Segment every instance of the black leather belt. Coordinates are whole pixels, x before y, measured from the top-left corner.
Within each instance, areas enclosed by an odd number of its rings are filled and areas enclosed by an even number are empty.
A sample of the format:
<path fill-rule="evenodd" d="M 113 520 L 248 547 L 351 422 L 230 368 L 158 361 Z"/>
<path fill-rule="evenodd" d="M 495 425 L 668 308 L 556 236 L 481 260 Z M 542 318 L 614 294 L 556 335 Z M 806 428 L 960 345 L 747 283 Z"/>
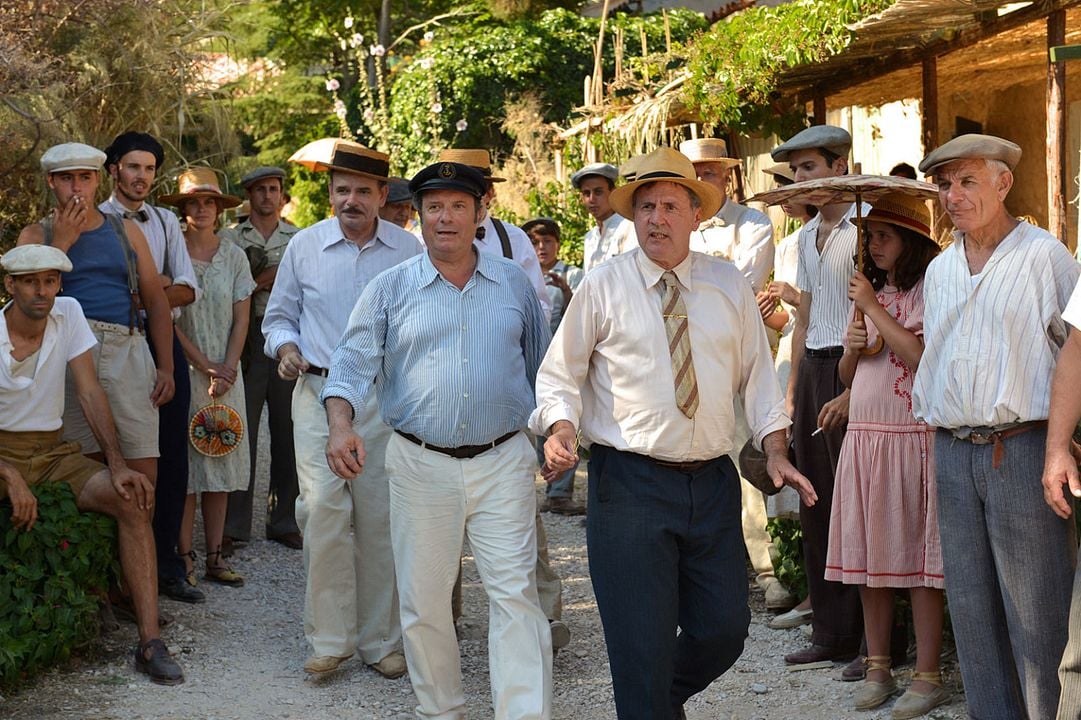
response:
<path fill-rule="evenodd" d="M 317 376 L 324 377 L 328 377 L 329 373 L 329 370 L 313 365 L 309 365 L 305 372 Z"/>
<path fill-rule="evenodd" d="M 819 348 L 813 348 L 805 347 L 805 354 L 807 357 L 818 358 L 839 358 L 843 356 L 844 352 L 844 347 L 840 346 L 833 346 L 835 347 Z"/>
<path fill-rule="evenodd" d="M 684 462 L 670 462 L 657 459 L 650 456 L 646 456 L 655 464 L 661 467 L 672 469 L 687 473 L 696 471 L 712 463 L 716 458 L 708 460 Z"/>
<path fill-rule="evenodd" d="M 437 452 L 458 459 L 471 459 L 505 442 L 518 434 L 517 430 L 509 432 L 488 443 L 477 445 L 462 446 L 455 448 L 438 447 L 428 443 L 413 435 L 396 429 L 395 432 L 406 439 L 423 448 Z"/>

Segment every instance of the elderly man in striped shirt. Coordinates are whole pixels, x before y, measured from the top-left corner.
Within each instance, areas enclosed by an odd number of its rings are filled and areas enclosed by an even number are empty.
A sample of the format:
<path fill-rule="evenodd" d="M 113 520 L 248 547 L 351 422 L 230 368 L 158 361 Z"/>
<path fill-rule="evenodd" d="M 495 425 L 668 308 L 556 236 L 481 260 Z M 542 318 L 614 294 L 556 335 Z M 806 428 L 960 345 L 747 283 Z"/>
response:
<path fill-rule="evenodd" d="M 1065 645 L 1077 544 L 1073 522 L 1057 515 L 1044 503 L 1041 484 L 1053 369 L 1068 332 L 1062 314 L 1081 271 L 1063 244 L 1045 231 L 1014 218 L 1004 205 L 1022 149 L 1010 141 L 987 135 L 964 135 L 945 143 L 922 160 L 920 171 L 935 178 L 941 203 L 955 226 L 954 243 L 929 264 L 925 278 L 925 349 L 914 383 L 912 408 L 916 418 L 938 428 L 935 443 L 937 500 L 947 594 L 970 715 L 977 718 L 1054 718 L 1061 688 L 1056 672 Z"/>

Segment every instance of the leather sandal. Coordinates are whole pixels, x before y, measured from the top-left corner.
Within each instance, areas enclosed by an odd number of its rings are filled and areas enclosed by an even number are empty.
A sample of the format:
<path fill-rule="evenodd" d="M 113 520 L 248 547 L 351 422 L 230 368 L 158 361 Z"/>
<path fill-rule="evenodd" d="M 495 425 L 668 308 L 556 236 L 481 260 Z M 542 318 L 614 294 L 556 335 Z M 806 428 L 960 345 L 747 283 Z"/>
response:
<path fill-rule="evenodd" d="M 136 671 L 147 674 L 154 683 L 165 685 L 177 685 L 184 682 L 183 671 L 173 658 L 164 643 L 160 639 L 156 638 L 137 645 L 134 653 Z"/>
<path fill-rule="evenodd" d="M 197 579 L 194 568 L 195 562 L 197 558 L 196 552 L 193 549 L 186 553 L 177 553 L 180 557 L 190 560 L 191 565 L 187 570 L 184 580 L 191 587 L 197 587 Z"/>
<path fill-rule="evenodd" d="M 918 693 L 910 687 L 897 702 L 892 711 L 892 719 L 897 720 L 906 720 L 923 716 L 931 710 L 950 701 L 951 693 L 943 688 L 940 671 L 932 672 L 915 672 L 912 677 L 912 681 L 922 681 L 934 686 L 932 691 L 927 694 Z"/>
<path fill-rule="evenodd" d="M 892 672 L 886 681 L 880 681 L 865 680 L 854 696 L 854 706 L 856 710 L 869 710 L 879 707 L 898 691 L 898 686 Z M 887 656 L 867 656 L 866 661 L 866 668 L 868 673 L 878 670 L 890 672 L 891 668 L 891 658 Z"/>
<path fill-rule="evenodd" d="M 228 566 L 221 564 L 221 549 L 206 553 L 208 562 L 204 579 L 224 585 L 234 587 L 242 587 L 245 583 L 244 577 Z M 212 557 L 216 557 L 218 562 L 213 565 L 209 562 Z"/>

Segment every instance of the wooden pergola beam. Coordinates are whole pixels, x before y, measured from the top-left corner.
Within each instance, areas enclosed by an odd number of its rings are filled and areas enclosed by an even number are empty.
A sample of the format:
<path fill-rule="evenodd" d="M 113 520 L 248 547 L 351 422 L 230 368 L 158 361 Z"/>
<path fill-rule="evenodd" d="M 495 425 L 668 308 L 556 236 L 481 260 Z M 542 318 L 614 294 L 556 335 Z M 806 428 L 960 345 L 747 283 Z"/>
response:
<path fill-rule="evenodd" d="M 1047 41 L 1049 52 L 1047 71 L 1046 120 L 1046 160 L 1048 219 L 1047 230 L 1065 243 L 1067 222 L 1066 203 L 1066 138 L 1067 110 L 1065 99 L 1066 68 L 1064 61 L 1055 62 L 1049 50 L 1064 44 L 1066 29 L 1066 10 L 1058 10 L 1047 17 Z"/>
<path fill-rule="evenodd" d="M 931 56 L 922 61 L 922 130 L 921 135 L 923 150 L 925 155 L 939 145 L 938 120 L 939 109 L 938 98 L 937 69 L 937 57 Z"/>

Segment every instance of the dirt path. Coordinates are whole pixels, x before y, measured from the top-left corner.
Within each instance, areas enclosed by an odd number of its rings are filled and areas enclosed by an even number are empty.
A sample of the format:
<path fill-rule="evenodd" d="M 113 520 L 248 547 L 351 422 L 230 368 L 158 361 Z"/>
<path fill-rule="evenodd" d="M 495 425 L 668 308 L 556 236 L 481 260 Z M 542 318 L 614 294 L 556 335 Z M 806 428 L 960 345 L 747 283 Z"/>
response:
<path fill-rule="evenodd" d="M 15 696 L 0 701 L 0 717 L 33 720 L 126 720 L 133 718 L 192 720 L 253 720 L 273 717 L 282 720 L 410 719 L 415 702 L 408 679 L 386 680 L 354 659 L 322 681 L 307 681 L 300 667 L 309 653 L 302 632 L 303 571 L 300 553 L 262 539 L 239 551 L 233 562 L 248 582 L 240 589 L 203 584 L 209 601 L 195 607 L 164 600 L 161 606 L 177 619 L 163 634 L 185 670 L 188 682 L 175 688 L 156 686 L 134 672 L 130 653 L 137 636 L 130 624 L 106 636 L 92 659 L 74 668 L 50 673 Z M 788 673 L 781 655 L 808 642 L 800 630 L 770 631 L 760 592 L 752 593 L 753 619 L 745 651 L 737 665 L 687 705 L 688 719 L 873 720 L 889 717 L 890 702 L 874 713 L 850 711 L 855 684 L 839 682 L 840 664 L 831 669 Z M 597 720 L 615 718 L 605 647 L 588 573 L 582 519 L 544 515 L 553 563 L 564 580 L 564 618 L 574 634 L 570 645 L 554 661 L 554 719 Z M 471 719 L 491 718 L 487 671 L 487 604 L 470 558 L 465 565 L 465 615 L 460 626 L 464 676 Z M 941 720 L 966 717 L 959 690 L 953 702 L 929 716 Z M 954 662 L 947 682 L 957 691 L 960 683 Z"/>

